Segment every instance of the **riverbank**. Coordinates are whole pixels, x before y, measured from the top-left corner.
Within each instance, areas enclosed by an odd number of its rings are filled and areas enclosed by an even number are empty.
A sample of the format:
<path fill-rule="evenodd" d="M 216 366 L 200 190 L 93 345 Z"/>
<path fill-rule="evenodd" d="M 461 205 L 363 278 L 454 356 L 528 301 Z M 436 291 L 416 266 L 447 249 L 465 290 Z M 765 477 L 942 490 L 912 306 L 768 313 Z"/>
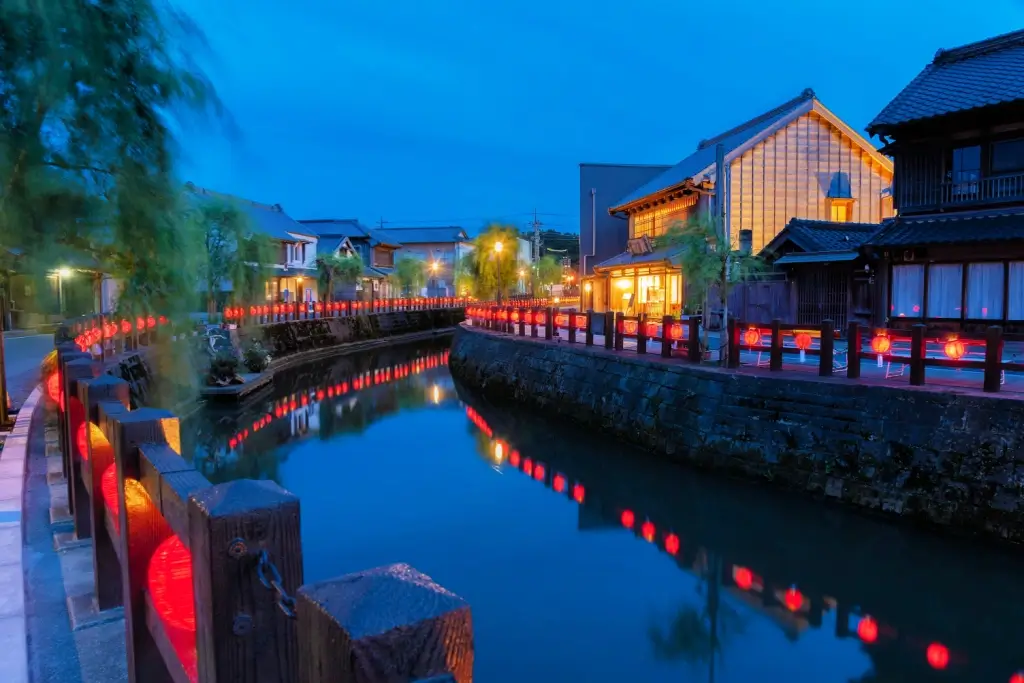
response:
<path fill-rule="evenodd" d="M 780 378 L 758 373 L 688 365 L 678 361 L 495 334 L 463 326 L 455 334 L 449 363 L 457 381 L 491 399 L 534 407 L 656 452 L 670 459 L 881 513 L 890 517 L 916 521 L 958 533 L 1017 543 L 1024 542 L 1024 506 L 1020 503 L 1024 478 L 1024 437 L 1017 427 L 1024 418 L 1024 402 L 982 394 L 952 393 L 925 386 L 914 389 L 852 383 L 809 376 Z"/>

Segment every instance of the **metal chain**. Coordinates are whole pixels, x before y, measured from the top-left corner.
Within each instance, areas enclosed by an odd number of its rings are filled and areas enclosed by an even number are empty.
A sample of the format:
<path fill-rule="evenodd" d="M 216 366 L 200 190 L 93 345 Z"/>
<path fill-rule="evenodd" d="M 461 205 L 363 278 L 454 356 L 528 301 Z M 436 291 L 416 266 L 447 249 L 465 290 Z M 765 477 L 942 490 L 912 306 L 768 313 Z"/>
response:
<path fill-rule="evenodd" d="M 296 602 L 295 598 L 287 593 L 282 585 L 282 579 L 279 571 L 275 564 L 270 560 L 268 552 L 264 549 L 260 551 L 257 567 L 257 575 L 263 586 L 276 594 L 277 605 L 288 618 L 296 618 L 295 608 Z M 269 572 L 270 578 L 266 577 Z"/>

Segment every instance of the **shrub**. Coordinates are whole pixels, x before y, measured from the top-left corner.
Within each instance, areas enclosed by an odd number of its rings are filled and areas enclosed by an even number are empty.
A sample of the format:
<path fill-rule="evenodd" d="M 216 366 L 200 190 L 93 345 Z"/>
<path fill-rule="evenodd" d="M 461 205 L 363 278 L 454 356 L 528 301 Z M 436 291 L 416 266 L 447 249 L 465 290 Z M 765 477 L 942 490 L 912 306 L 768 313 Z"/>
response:
<path fill-rule="evenodd" d="M 208 384 L 224 384 L 233 381 L 237 375 L 239 363 L 238 359 L 231 353 L 223 350 L 211 359 L 208 375 Z"/>
<path fill-rule="evenodd" d="M 243 363 L 250 372 L 258 373 L 264 371 L 269 365 L 271 358 L 269 351 L 258 341 L 253 341 L 246 346 L 243 352 Z"/>

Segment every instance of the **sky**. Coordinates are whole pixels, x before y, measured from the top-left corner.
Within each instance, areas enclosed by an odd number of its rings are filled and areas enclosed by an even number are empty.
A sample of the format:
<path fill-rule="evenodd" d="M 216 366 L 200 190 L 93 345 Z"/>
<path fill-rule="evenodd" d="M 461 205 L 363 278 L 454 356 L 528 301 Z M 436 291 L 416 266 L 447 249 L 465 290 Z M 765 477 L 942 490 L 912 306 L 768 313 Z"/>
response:
<path fill-rule="evenodd" d="M 939 47 L 953 47 L 1024 27 L 1024 0 L 988 0 L 973 4 L 949 0 L 858 0 L 854 2 L 736 0 L 719 4 L 653 0 L 290 0 L 177 0 L 205 31 L 212 51 L 203 61 L 234 123 L 230 131 L 223 126 L 191 124 L 182 134 L 182 179 L 264 203 L 278 203 L 294 218 L 358 218 L 367 224 L 403 225 L 456 224 L 473 232 L 490 220 L 526 227 L 536 209 L 547 228 L 579 230 L 579 163 L 676 163 L 695 149 L 697 142 L 781 104 L 810 86 L 827 107 L 859 132 L 930 61 Z"/>

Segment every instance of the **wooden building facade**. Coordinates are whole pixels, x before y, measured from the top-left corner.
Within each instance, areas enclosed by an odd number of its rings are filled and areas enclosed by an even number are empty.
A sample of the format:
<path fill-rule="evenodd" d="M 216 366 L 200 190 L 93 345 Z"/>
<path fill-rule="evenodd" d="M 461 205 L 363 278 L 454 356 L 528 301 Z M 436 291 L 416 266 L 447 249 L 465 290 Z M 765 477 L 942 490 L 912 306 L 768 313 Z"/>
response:
<path fill-rule="evenodd" d="M 931 63 L 870 123 L 868 130 L 882 139 L 896 163 L 894 195 L 899 214 L 866 244 L 880 272 L 878 297 L 887 304 L 877 314 L 875 323 L 897 327 L 923 322 L 936 331 L 977 332 L 996 322 L 1015 332 L 1024 332 L 1024 30 L 953 49 L 939 50 Z"/>
<path fill-rule="evenodd" d="M 658 245 L 658 240 L 675 221 L 683 221 L 710 208 L 717 183 L 715 168 L 716 147 L 723 145 L 728 172 L 724 194 L 729 233 L 737 249 L 742 231 L 749 231 L 753 253 L 760 253 L 785 227 L 792 218 L 849 223 L 877 223 L 893 214 L 889 189 L 893 173 L 891 161 L 824 106 L 809 88 L 798 97 L 715 137 L 701 141 L 693 154 L 622 199 L 608 212 L 628 220 L 630 247 L 643 237 L 650 241 L 650 250 L 630 249 L 595 266 L 591 282 L 596 310 L 608 310 L 655 315 L 682 313 L 685 286 L 675 253 Z"/>

